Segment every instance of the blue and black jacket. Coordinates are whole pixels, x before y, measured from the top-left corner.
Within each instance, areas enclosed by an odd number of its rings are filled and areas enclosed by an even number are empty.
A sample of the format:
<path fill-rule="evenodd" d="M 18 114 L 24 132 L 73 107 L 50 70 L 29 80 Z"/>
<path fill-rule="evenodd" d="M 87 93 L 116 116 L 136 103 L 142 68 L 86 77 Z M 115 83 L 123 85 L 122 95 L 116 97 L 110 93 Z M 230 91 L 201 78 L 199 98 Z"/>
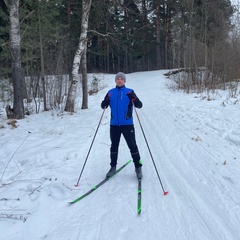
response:
<path fill-rule="evenodd" d="M 133 108 L 133 103 L 136 108 L 140 108 L 142 107 L 142 103 L 138 98 L 132 89 L 131 89 L 124 86 L 120 87 L 116 87 L 110 90 L 109 90 L 101 104 L 102 109 L 109 107 L 107 106 L 110 105 L 111 111 L 111 118 L 110 125 L 115 126 L 129 125 L 133 125 L 133 120 L 132 116 Z"/>

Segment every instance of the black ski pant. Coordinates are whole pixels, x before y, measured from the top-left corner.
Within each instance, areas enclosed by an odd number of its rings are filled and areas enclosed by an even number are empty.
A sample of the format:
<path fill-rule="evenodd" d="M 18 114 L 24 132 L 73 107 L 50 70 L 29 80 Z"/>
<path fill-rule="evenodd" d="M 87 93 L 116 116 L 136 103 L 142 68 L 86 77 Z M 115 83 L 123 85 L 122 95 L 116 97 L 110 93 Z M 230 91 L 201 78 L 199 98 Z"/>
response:
<path fill-rule="evenodd" d="M 118 151 L 121 135 L 122 134 L 123 135 L 130 150 L 130 151 L 135 167 L 139 167 L 143 165 L 142 164 L 140 161 L 140 156 L 136 142 L 135 137 L 135 132 L 134 127 L 133 125 L 129 125 L 115 126 L 111 125 L 110 128 L 110 132 L 111 146 L 110 150 L 111 166 L 116 166 L 117 164 L 118 155 Z"/>

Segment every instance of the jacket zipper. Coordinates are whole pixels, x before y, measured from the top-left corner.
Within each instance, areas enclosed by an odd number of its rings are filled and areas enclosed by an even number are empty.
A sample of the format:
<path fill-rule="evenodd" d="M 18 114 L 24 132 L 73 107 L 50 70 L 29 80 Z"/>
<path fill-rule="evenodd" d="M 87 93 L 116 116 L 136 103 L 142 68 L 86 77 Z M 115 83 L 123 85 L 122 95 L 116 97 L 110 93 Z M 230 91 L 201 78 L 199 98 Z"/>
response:
<path fill-rule="evenodd" d="M 120 89 L 118 89 L 117 103 L 117 114 L 118 126 L 120 126 L 119 117 L 119 101 L 120 93 Z"/>

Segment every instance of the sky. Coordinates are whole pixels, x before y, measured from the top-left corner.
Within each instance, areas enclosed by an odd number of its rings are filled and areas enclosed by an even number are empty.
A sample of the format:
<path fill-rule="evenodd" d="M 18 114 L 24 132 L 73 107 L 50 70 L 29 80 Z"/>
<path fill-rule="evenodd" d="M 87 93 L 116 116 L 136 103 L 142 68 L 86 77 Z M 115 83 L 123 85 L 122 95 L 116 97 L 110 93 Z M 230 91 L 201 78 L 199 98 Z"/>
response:
<path fill-rule="evenodd" d="M 127 74 L 126 86 L 133 89 L 143 103 L 143 108 L 137 111 L 145 135 L 149 145 L 149 150 L 135 112 L 133 116 L 137 142 L 143 164 L 142 195 L 142 210 L 140 215 L 137 214 L 137 181 L 133 163 L 128 164 L 125 168 L 89 196 L 70 206 L 68 202 L 79 197 L 103 180 L 110 167 L 109 151 L 110 145 L 109 132 L 110 110 L 108 109 L 103 113 L 100 104 L 108 90 L 115 86 L 113 74 L 89 75 L 89 80 L 97 76 L 100 80 L 98 93 L 89 96 L 89 109 L 81 110 L 81 95 L 76 100 L 76 112 L 72 114 L 55 110 L 33 114 L 17 122 L 15 128 L 7 124 L 8 121 L 2 110 L 0 134 L 0 219 L 1 239 L 8 240 L 144 240 L 236 240 L 240 239 L 240 180 L 240 121 L 239 88 L 235 98 L 231 98 L 228 91 L 217 90 L 213 92 L 197 94 L 193 93 L 187 94 L 176 89 L 174 81 L 163 76 L 166 71 L 139 72 Z M 118 168 L 129 160 L 131 156 L 123 137 L 119 149 Z M 74 186 L 77 182 L 102 114 L 103 116 L 78 186 Z M 164 195 L 157 175 L 156 168 L 158 172 L 165 190 L 170 193 Z M 156 166 L 155 170 L 150 151 Z"/>

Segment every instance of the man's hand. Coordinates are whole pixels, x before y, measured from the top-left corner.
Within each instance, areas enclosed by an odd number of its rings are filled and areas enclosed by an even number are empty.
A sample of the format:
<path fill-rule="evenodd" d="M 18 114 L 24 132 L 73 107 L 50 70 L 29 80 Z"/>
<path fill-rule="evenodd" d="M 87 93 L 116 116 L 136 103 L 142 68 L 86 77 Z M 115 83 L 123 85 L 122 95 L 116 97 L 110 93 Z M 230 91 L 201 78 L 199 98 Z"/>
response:
<path fill-rule="evenodd" d="M 127 93 L 127 95 L 132 103 L 133 103 L 135 107 L 140 108 L 142 107 L 142 103 L 136 95 L 134 91 Z"/>
<path fill-rule="evenodd" d="M 102 101 L 101 106 L 102 109 L 106 109 L 109 105 L 110 104 L 110 100 L 108 96 L 106 97 L 104 97 L 106 98 Z"/>
<path fill-rule="evenodd" d="M 130 101 L 135 101 L 137 97 L 135 93 L 134 92 L 130 92 L 128 93 L 127 94 L 128 98 L 129 96 Z"/>

